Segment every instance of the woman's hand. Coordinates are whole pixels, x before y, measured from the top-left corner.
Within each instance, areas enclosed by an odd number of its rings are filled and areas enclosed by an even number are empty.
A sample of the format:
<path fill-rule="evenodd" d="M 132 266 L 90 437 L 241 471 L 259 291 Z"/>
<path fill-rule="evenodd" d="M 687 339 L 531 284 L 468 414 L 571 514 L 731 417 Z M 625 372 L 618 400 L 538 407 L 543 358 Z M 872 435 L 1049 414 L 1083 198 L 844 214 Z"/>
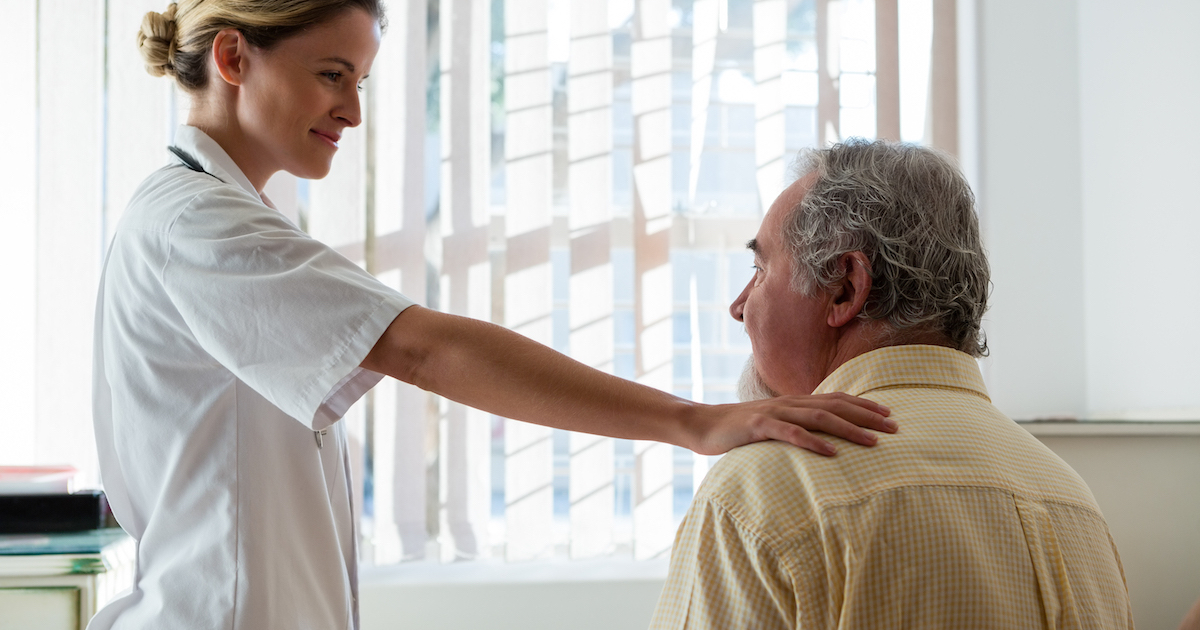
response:
<path fill-rule="evenodd" d="M 812 434 L 810 430 L 819 431 L 867 446 L 874 445 L 878 437 L 867 429 L 895 433 L 898 424 L 886 417 L 890 412 L 887 407 L 866 399 L 841 393 L 811 396 L 789 395 L 743 403 L 700 407 L 697 411 L 700 418 L 693 426 L 696 430 L 696 444 L 687 446 L 697 453 L 709 455 L 721 454 L 741 445 L 771 439 L 787 442 L 822 455 L 834 455 L 837 449 L 833 444 Z"/>

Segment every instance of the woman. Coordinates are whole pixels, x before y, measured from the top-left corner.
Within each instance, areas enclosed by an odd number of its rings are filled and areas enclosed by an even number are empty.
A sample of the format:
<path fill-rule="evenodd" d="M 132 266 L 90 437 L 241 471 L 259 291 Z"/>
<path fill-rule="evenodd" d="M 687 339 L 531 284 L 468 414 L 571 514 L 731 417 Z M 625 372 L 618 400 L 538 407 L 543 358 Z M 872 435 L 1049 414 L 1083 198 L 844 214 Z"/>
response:
<path fill-rule="evenodd" d="M 781 439 L 829 455 L 832 446 L 807 433 L 805 426 L 871 445 L 874 435 L 854 425 L 893 431 L 878 404 L 848 397 L 792 397 L 732 406 L 701 406 L 593 370 L 498 326 L 420 308 L 296 228 L 260 193 L 269 178 L 280 169 L 308 179 L 327 175 L 342 131 L 361 122 L 358 88 L 378 51 L 384 16 L 377 0 L 185 0 L 145 17 L 138 42 L 151 74 L 172 76 L 194 99 L 189 120 L 176 134 L 172 163 L 151 175 L 136 192 L 115 234 L 102 279 L 96 318 L 95 420 L 102 472 L 111 505 L 123 527 L 138 541 L 136 586 L 96 616 L 91 628 L 337 628 L 357 626 L 356 554 L 342 413 L 385 374 L 492 413 L 570 430 L 668 442 L 716 454 L 757 439 Z"/>

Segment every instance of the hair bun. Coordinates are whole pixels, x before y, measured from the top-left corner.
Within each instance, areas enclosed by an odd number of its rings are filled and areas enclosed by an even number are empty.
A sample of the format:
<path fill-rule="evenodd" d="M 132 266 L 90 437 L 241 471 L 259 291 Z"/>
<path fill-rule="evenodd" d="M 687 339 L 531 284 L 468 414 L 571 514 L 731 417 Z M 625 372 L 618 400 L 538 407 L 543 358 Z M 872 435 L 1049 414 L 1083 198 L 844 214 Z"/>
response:
<path fill-rule="evenodd" d="M 172 3 L 164 13 L 150 12 L 146 13 L 137 36 L 137 45 L 145 63 L 147 71 L 153 76 L 160 77 L 168 74 L 174 76 L 174 59 L 177 48 L 175 16 L 178 4 Z"/>

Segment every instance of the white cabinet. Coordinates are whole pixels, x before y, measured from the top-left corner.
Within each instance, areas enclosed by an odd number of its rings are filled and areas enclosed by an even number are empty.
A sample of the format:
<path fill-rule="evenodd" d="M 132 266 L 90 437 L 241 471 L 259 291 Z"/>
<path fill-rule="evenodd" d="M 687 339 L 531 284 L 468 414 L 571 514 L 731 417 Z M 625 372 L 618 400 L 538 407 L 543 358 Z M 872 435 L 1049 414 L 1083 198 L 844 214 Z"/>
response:
<path fill-rule="evenodd" d="M 0 536 L 0 630 L 83 630 L 96 611 L 119 593 L 132 585 L 135 554 L 134 541 L 118 528 L 65 534 L 17 535 Z"/>

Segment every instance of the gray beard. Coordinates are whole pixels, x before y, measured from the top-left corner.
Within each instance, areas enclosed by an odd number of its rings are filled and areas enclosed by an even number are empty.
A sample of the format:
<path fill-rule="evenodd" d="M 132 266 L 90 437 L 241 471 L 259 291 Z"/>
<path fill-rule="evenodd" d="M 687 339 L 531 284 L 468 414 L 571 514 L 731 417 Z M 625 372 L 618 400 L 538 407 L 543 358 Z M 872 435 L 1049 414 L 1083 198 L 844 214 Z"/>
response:
<path fill-rule="evenodd" d="M 739 378 L 737 390 L 739 401 L 746 402 L 771 398 L 779 396 L 762 379 L 757 371 L 753 354 L 748 359 Z"/>

